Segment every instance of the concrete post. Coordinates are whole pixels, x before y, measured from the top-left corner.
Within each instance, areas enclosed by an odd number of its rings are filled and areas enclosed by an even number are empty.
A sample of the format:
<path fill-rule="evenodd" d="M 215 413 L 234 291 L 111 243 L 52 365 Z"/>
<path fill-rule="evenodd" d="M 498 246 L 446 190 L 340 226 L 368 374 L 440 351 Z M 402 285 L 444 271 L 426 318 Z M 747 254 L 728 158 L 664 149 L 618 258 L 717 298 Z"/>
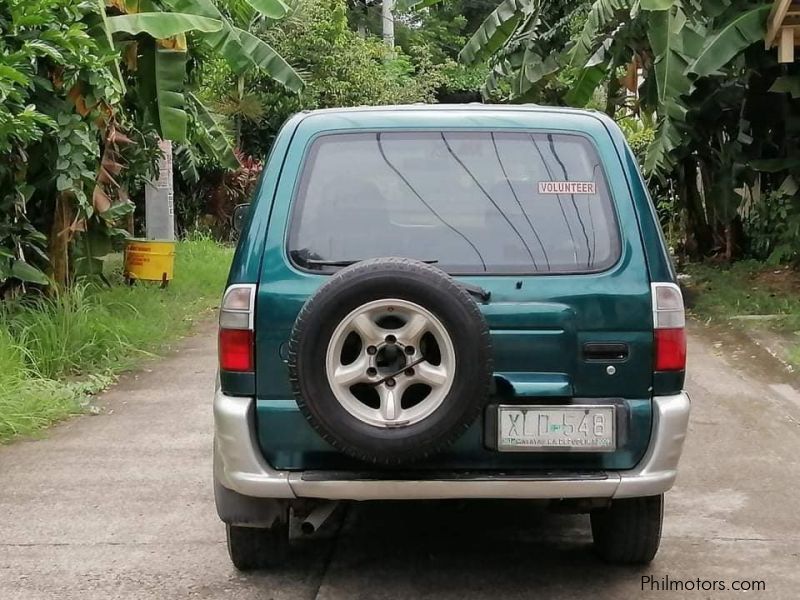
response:
<path fill-rule="evenodd" d="M 394 20 L 394 12 L 395 0 L 383 0 L 382 5 L 382 27 L 384 43 L 391 49 L 393 49 L 395 45 Z"/>
<path fill-rule="evenodd" d="M 172 146 L 171 141 L 161 140 L 159 145 L 164 155 L 159 162 L 159 175 L 157 179 L 148 183 L 145 190 L 145 206 L 146 238 L 153 240 L 166 240 L 170 241 L 175 239 L 175 229 L 173 179 Z"/>

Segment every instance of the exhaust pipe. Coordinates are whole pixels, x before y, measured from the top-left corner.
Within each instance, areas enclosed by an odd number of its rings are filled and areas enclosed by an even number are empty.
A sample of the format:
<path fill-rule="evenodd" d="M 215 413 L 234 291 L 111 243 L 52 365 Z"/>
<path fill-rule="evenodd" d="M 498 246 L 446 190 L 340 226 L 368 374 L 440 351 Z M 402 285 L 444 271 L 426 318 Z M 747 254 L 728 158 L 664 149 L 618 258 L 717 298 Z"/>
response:
<path fill-rule="evenodd" d="M 339 503 L 334 501 L 327 501 L 316 505 L 312 511 L 303 519 L 300 526 L 301 532 L 306 535 L 310 535 L 316 532 L 332 514 Z"/>

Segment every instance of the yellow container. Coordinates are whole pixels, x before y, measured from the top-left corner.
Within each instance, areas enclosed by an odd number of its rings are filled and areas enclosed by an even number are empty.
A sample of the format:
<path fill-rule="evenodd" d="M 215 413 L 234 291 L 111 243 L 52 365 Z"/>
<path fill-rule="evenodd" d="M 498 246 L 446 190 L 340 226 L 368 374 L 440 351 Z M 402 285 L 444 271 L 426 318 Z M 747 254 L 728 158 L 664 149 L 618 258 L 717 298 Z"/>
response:
<path fill-rule="evenodd" d="M 175 241 L 168 241 L 132 239 L 125 244 L 124 276 L 131 283 L 138 280 L 160 281 L 165 286 L 173 277 L 174 271 Z"/>

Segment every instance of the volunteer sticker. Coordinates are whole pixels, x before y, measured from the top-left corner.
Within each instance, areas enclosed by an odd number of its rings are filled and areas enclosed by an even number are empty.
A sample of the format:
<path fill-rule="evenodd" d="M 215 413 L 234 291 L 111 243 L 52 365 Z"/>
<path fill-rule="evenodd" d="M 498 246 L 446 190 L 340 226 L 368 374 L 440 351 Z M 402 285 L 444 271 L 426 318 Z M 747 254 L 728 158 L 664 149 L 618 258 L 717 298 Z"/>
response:
<path fill-rule="evenodd" d="M 538 186 L 539 194 L 584 194 L 588 195 L 597 193 L 595 182 L 565 181 L 539 181 Z"/>

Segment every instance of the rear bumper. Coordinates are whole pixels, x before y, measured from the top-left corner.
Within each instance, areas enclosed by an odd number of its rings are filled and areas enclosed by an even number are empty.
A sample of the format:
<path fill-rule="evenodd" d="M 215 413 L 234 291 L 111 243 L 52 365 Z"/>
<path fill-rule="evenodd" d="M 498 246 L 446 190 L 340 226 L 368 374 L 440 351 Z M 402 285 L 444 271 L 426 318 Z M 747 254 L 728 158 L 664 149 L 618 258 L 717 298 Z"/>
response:
<path fill-rule="evenodd" d="M 245 496 L 276 499 L 311 498 L 338 500 L 464 499 L 468 498 L 503 499 L 619 498 L 655 495 L 667 491 L 674 483 L 689 419 L 690 401 L 686 393 L 654 397 L 652 431 L 648 450 L 636 468 L 630 470 L 586 473 L 566 473 L 526 477 L 493 475 L 471 477 L 389 480 L 350 478 L 339 476 L 327 479 L 317 471 L 312 478 L 304 473 L 274 470 L 264 459 L 259 447 L 255 430 L 255 402 L 252 398 L 227 396 L 217 390 L 214 401 L 215 436 L 214 443 L 214 478 L 223 487 Z"/>

